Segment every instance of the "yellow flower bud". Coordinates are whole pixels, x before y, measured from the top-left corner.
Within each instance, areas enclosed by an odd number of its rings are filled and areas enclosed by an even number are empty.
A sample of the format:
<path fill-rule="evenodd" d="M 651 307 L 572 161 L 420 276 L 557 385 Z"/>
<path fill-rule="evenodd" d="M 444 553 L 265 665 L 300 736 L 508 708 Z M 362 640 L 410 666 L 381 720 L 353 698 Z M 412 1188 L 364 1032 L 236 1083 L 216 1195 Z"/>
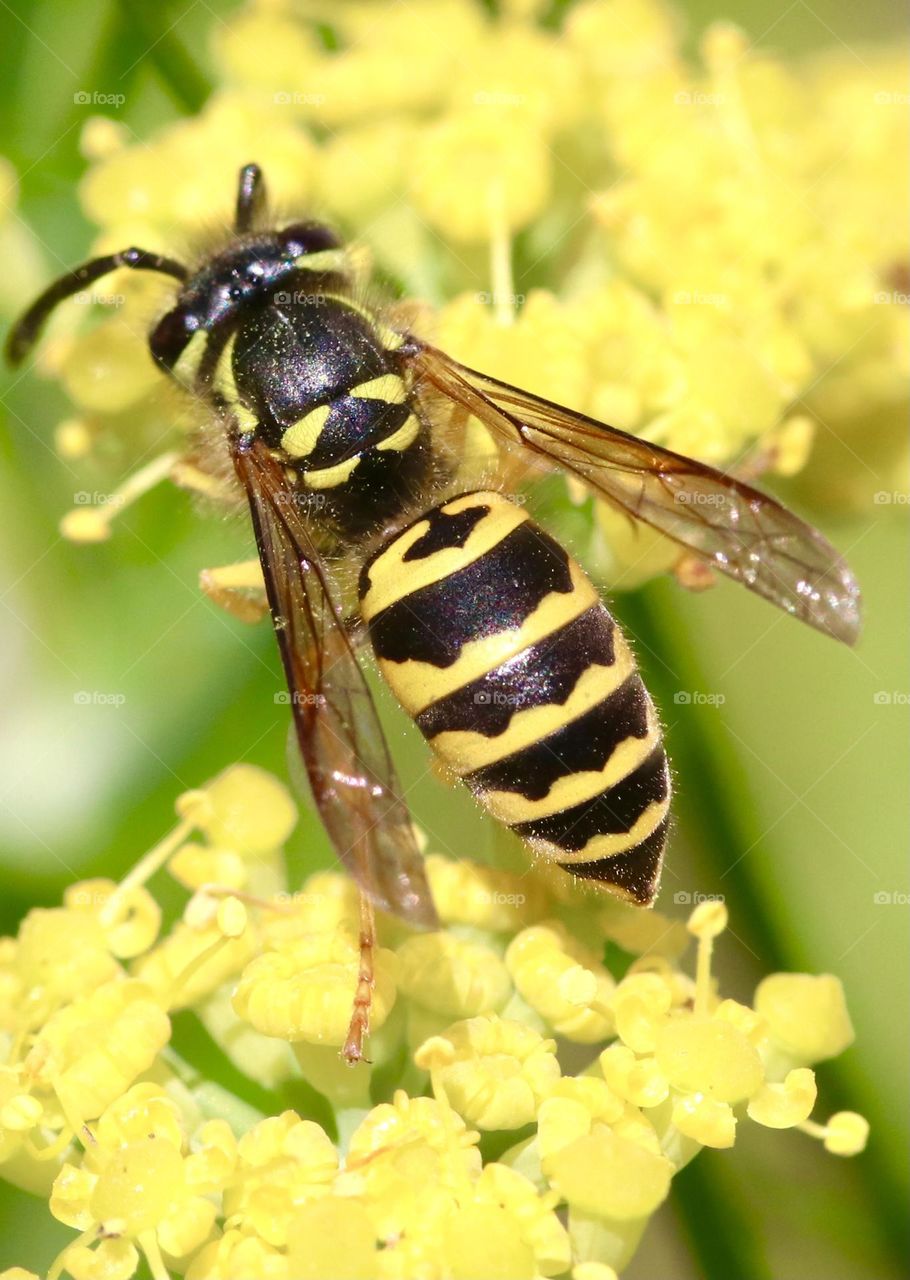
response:
<path fill-rule="evenodd" d="M 601 1124 L 589 1135 L 578 1138 L 547 1158 L 545 1169 L 550 1183 L 573 1209 L 599 1217 L 623 1220 L 635 1219 L 651 1214 L 667 1196 L 673 1167 L 666 1158 L 647 1150 L 637 1143 L 614 1133 Z"/>
<path fill-rule="evenodd" d="M 513 932 L 544 910 L 545 896 L 540 886 L 528 877 L 522 877 L 465 860 L 454 861 L 437 854 L 428 854 L 425 865 L 434 900 L 441 919 L 447 923 L 468 925 L 495 932 Z"/>
<path fill-rule="evenodd" d="M 279 1116 L 267 1118 L 254 1126 L 240 1140 L 237 1150 L 238 1161 L 235 1179 L 224 1191 L 224 1217 L 245 1221 L 268 1244 L 278 1247 L 287 1245 L 295 1211 L 306 1199 L 326 1195 L 337 1170 L 338 1156 L 334 1145 L 318 1124 L 303 1120 L 293 1111 L 286 1111 Z"/>
<path fill-rule="evenodd" d="M 483 109 L 495 120 L 514 115 L 527 117 L 540 131 L 549 132 L 572 123 L 582 105 L 577 66 L 573 57 L 558 39 L 529 25 L 516 25 L 490 29 L 472 57 L 459 62 L 450 92 L 450 103 L 455 110 Z"/>
<path fill-rule="evenodd" d="M 101 1239 L 93 1248 L 76 1243 L 65 1250 L 65 1264 L 67 1273 L 75 1280 L 130 1280 L 135 1275 L 139 1261 L 139 1252 L 129 1239 Z"/>
<path fill-rule="evenodd" d="M 241 1277 L 256 1277 L 256 1280 L 292 1280 L 288 1267 L 288 1261 L 283 1251 L 276 1250 L 255 1236 L 251 1236 L 232 1227 L 201 1250 L 187 1269 L 186 1280 L 237 1280 Z"/>
<path fill-rule="evenodd" d="M 25 988 L 39 988 L 49 1008 L 64 1003 L 85 991 L 90 992 L 113 976 L 120 968 L 110 953 L 104 930 L 94 916 L 77 910 L 57 909 L 34 909 L 28 913 L 20 926 L 16 950 L 16 963 Z"/>
<path fill-rule="evenodd" d="M 67 393 L 74 402 L 86 409 L 106 412 L 125 411 L 160 385 L 161 376 L 144 345 L 136 342 L 134 328 L 115 316 L 103 322 L 79 338 L 64 361 L 61 374 Z"/>
<path fill-rule="evenodd" d="M 179 1152 L 169 1143 L 150 1138 L 133 1142 L 111 1153 L 89 1197 L 89 1208 L 93 1218 L 114 1234 L 135 1236 L 159 1225 L 183 1190 L 183 1163 Z"/>
<path fill-rule="evenodd" d="M 575 940 L 559 925 L 547 924 L 526 929 L 514 938 L 506 953 L 506 963 L 520 994 L 560 1036 L 582 1043 L 602 1042 L 613 1031 L 613 1016 L 608 1004 L 614 989 L 613 980 L 593 954 Z"/>
<path fill-rule="evenodd" d="M 215 884 L 226 889 L 243 889 L 248 881 L 248 869 L 241 856 L 234 851 L 208 847 L 190 842 L 178 848 L 167 864 L 168 872 L 186 888 L 193 891 L 207 884 Z"/>
<path fill-rule="evenodd" d="M 541 1103 L 538 1113 L 537 1139 L 542 1168 L 546 1170 L 548 1162 L 553 1155 L 590 1133 L 592 1128 L 592 1115 L 584 1101 L 569 1097 L 550 1096 Z"/>
<path fill-rule="evenodd" d="M 412 122 L 396 119 L 376 119 L 359 126 L 349 127 L 330 137 L 322 154 L 319 172 L 319 193 L 333 215 L 349 220 L 352 225 L 362 225 L 376 216 L 377 211 L 397 198 L 405 182 L 407 167 L 419 130 Z"/>
<path fill-rule="evenodd" d="M 845 1002 L 842 984 L 836 976 L 780 973 L 765 978 L 756 989 L 754 1004 L 756 1011 L 766 1020 L 769 1037 L 795 1062 L 806 1064 L 821 1061 L 837 1055 L 852 1043 L 854 1034 Z"/>
<path fill-rule="evenodd" d="M 443 1036 L 430 1037 L 414 1054 L 417 1065 L 430 1071 L 434 1094 L 444 1099 L 470 1123 L 485 1129 L 519 1128 L 534 1118 L 539 1103 L 560 1074 L 553 1041 L 544 1039 L 531 1029 L 516 1022 L 492 1016 L 475 1018 L 454 1024 Z"/>
<path fill-rule="evenodd" d="M 512 986 L 507 968 L 497 953 L 487 946 L 458 938 L 449 933 L 437 932 L 413 937 L 405 941 L 395 952 L 400 966 L 399 987 L 409 998 L 446 1021 L 500 1011 L 512 993 Z"/>
<path fill-rule="evenodd" d="M 485 1166 L 475 1186 L 475 1195 L 479 1203 L 501 1207 L 511 1218 L 513 1231 L 531 1248 L 538 1272 L 547 1275 L 560 1274 L 569 1267 L 571 1260 L 570 1242 L 566 1231 L 552 1210 L 555 1197 L 539 1195 L 533 1184 L 521 1174 L 501 1163 L 490 1163 Z"/>
<path fill-rule="evenodd" d="M 226 1184 L 234 1169 L 237 1158 L 237 1140 L 226 1120 L 214 1119 L 204 1123 L 194 1135 L 193 1149 L 184 1162 L 187 1186 L 195 1193 L 205 1195 L 218 1191 Z"/>
<path fill-rule="evenodd" d="M 669 1087 L 653 1056 L 638 1057 L 624 1044 L 613 1044 L 600 1054 L 599 1061 L 606 1082 L 616 1094 L 639 1107 L 652 1107 L 658 1105 L 668 1096 Z"/>
<path fill-rule="evenodd" d="M 36 1040 L 28 1061 L 36 1061 L 38 1080 L 46 1073 L 39 1064 L 46 1054 L 50 1067 L 48 1082 L 52 1085 L 71 1124 L 77 1131 L 83 1121 L 99 1116 L 106 1106 L 123 1093 L 137 1076 L 148 1070 L 170 1037 L 170 1020 L 145 985 L 132 979 L 107 982 L 91 995 L 79 999 L 50 1018 Z"/>
<path fill-rule="evenodd" d="M 172 1257 L 185 1258 L 209 1239 L 218 1213 L 218 1206 L 212 1201 L 199 1195 L 185 1200 L 170 1211 L 158 1225 L 157 1236 L 161 1247 Z"/>
<path fill-rule="evenodd" d="M 853 1112 L 846 1111 L 834 1114 L 826 1124 L 823 1138 L 825 1149 L 833 1155 L 850 1156 L 861 1153 L 865 1148 L 869 1133 L 869 1124 L 863 1117 Z"/>
<path fill-rule="evenodd" d="M 81 1231 L 88 1229 L 93 1222 L 93 1215 L 89 1207 L 89 1201 L 97 1181 L 97 1175 L 88 1170 L 65 1162 L 55 1178 L 49 1202 L 50 1211 L 58 1220 Z"/>
<path fill-rule="evenodd" d="M 736 1119 L 730 1104 L 699 1094 L 689 1094 L 676 1100 L 672 1110 L 672 1124 L 684 1135 L 704 1146 L 720 1149 L 732 1147 L 735 1141 Z"/>
<path fill-rule="evenodd" d="M 43 1105 L 39 1099 L 27 1094 L 20 1093 L 12 1096 L 0 1107 L 0 1124 L 3 1128 L 17 1132 L 25 1132 L 31 1129 L 40 1122 L 44 1110 Z"/>
<path fill-rule="evenodd" d="M 713 1018 L 720 1020 L 728 1021 L 753 1043 L 758 1047 L 767 1033 L 767 1028 L 764 1019 L 751 1008 L 731 999 L 723 999 L 713 1011 Z"/>
<path fill-rule="evenodd" d="M 96 1146 L 90 1150 L 88 1159 L 91 1165 L 94 1153 L 102 1149 L 113 1149 L 140 1139 L 153 1138 L 157 1141 L 168 1142 L 176 1149 L 181 1149 L 184 1135 L 178 1105 L 159 1086 L 150 1082 L 142 1082 L 131 1087 L 107 1107 L 94 1128 Z"/>
<path fill-rule="evenodd" d="M 297 822 L 297 812 L 287 788 L 272 775 L 255 766 L 238 764 L 230 767 L 206 785 L 205 792 L 212 807 L 201 824 L 211 843 L 250 857 L 276 849 L 284 844 Z"/>
<path fill-rule="evenodd" d="M 266 13 L 252 8 L 231 13 L 227 21 L 219 21 L 213 25 L 213 42 L 216 58 L 227 79 L 234 84 L 261 90 L 279 106 L 288 106 L 295 92 L 303 92 L 318 56 L 318 48 L 308 29 L 304 25 L 276 13 Z"/>
<path fill-rule="evenodd" d="M 264 914 L 262 924 L 264 940 L 269 947 L 280 949 L 285 943 L 309 934 L 344 932 L 356 933 L 359 929 L 359 897 L 357 888 L 350 876 L 334 871 L 321 871 L 307 878 L 300 891 L 276 895 L 276 912 Z"/>
<path fill-rule="evenodd" d="M 767 1083 L 750 1098 L 747 1107 L 749 1118 L 769 1128 L 789 1128 L 808 1119 L 815 1104 L 817 1093 L 814 1072 L 807 1068 L 796 1068 L 788 1073 L 783 1083 Z"/>
<path fill-rule="evenodd" d="M 102 923 L 112 954 L 122 959 L 132 958 L 149 949 L 157 937 L 161 921 L 161 908 L 144 886 L 138 885 L 126 892 L 119 891 L 115 882 L 101 879 L 80 882 L 68 887 L 64 894 L 64 904 L 76 910 L 97 914 Z M 108 920 L 101 909 L 115 894 L 117 898 L 117 912 L 114 920 Z"/>
<path fill-rule="evenodd" d="M 351 937 L 343 934 L 327 935 L 306 935 L 276 951 L 268 952 L 251 961 L 242 974 L 232 1001 L 236 1012 L 261 1033 L 292 1041 L 301 1040 L 314 1044 L 342 1045 L 346 1038 L 358 981 L 359 947 Z M 371 1026 L 375 1029 L 381 1027 L 395 1002 L 397 963 L 394 953 L 377 947 L 373 954 L 374 982 L 372 993 Z"/>
<path fill-rule="evenodd" d="M 513 117 L 493 116 L 476 109 L 453 113 L 425 130 L 419 138 L 412 160 L 410 189 L 417 210 L 442 234 L 460 243 L 488 243 L 494 227 L 500 224 L 512 232 L 523 227 L 543 210 L 549 191 L 551 176 L 550 154 L 538 132 L 528 121 Z"/>
<path fill-rule="evenodd" d="M 725 904 L 720 901 L 710 900 L 698 904 L 691 914 L 687 923 L 687 928 L 692 935 L 700 940 L 705 939 L 715 939 L 728 925 L 728 912 Z"/>
<path fill-rule="evenodd" d="M 672 1087 L 686 1093 L 703 1093 L 716 1101 L 733 1103 L 749 1097 L 762 1085 L 763 1073 L 761 1060 L 754 1046 L 729 1022 L 702 1016 L 678 1016 L 665 1024 L 657 1039 L 655 1053 L 657 1065 Z"/>
<path fill-rule="evenodd" d="M 627 976 L 615 990 L 612 1000 L 617 1032 L 626 1045 L 638 1053 L 649 1053 L 653 1052 L 670 1010 L 673 993 L 669 982 L 658 974 L 642 973 Z"/>
<path fill-rule="evenodd" d="M 603 1080 L 594 1075 L 585 1074 L 580 1076 L 563 1076 L 551 1087 L 547 1100 L 541 1105 L 541 1112 L 553 1099 L 567 1099 L 580 1104 L 585 1108 L 592 1120 L 601 1120 L 611 1124 L 619 1120 L 625 1110 L 622 1098 Z"/>

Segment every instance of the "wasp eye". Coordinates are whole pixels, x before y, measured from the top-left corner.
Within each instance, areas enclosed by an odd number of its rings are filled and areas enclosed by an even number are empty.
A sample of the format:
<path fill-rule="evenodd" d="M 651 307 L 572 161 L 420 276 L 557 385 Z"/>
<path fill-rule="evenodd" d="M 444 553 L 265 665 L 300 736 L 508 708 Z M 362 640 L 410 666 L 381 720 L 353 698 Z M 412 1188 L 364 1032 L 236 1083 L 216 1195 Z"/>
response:
<path fill-rule="evenodd" d="M 199 324 L 198 317 L 180 308 L 175 308 L 163 316 L 152 332 L 149 341 L 150 350 L 155 362 L 171 371 Z"/>
<path fill-rule="evenodd" d="M 298 257 L 340 247 L 342 242 L 327 226 L 314 222 L 292 224 L 282 229 L 277 233 L 280 244 L 291 257 Z"/>

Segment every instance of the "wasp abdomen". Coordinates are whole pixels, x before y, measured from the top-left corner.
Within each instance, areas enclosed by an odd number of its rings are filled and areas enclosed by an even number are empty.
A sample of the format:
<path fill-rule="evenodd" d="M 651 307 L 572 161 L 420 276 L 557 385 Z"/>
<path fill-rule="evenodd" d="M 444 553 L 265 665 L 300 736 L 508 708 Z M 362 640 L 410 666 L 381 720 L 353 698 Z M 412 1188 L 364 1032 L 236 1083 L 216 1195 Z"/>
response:
<path fill-rule="evenodd" d="M 515 504 L 496 492 L 474 492 L 443 503 L 406 528 L 377 552 L 361 574 L 361 607 L 383 675 L 442 760 L 462 778 L 483 805 L 535 849 L 574 874 L 597 882 L 639 903 L 649 903 L 655 895 L 667 830 L 670 787 L 667 762 L 655 713 L 623 635 L 577 562 Z"/>

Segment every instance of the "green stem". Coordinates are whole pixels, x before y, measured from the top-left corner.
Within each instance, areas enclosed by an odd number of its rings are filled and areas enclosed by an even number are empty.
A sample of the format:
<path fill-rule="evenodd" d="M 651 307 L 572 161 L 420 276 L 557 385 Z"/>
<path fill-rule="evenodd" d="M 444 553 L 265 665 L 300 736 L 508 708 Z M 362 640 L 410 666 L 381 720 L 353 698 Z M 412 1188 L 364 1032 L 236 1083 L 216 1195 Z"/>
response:
<path fill-rule="evenodd" d="M 674 756 L 685 777 L 678 806 L 681 821 L 726 894 L 736 904 L 735 929 L 740 939 L 761 959 L 764 968 L 791 971 L 811 971 L 811 961 L 787 931 L 751 860 L 741 854 L 759 843 L 760 833 L 755 821 L 747 775 L 739 759 L 736 745 L 719 715 L 693 714 L 680 718 L 673 731 Z M 672 708 L 674 693 L 681 689 L 702 689 L 710 687 L 680 611 L 674 606 L 670 584 L 658 583 L 621 601 L 621 613 L 637 643 L 650 687 L 659 705 Z M 878 1222 L 900 1272 L 910 1249 L 904 1194 L 884 1146 L 873 1143 L 854 1165 L 857 1184 L 865 1198 L 870 1219 Z M 839 1061 L 823 1064 L 820 1078 L 829 1110 L 860 1110 L 883 1133 L 889 1125 L 876 1100 L 853 1071 Z M 718 1179 L 711 1179 L 707 1190 L 679 1199 L 680 1211 L 686 1216 L 694 1241 L 699 1234 L 712 1235 L 728 1210 L 722 1203 L 707 1211 L 703 1195 L 719 1192 Z M 660 655 L 663 661 L 648 662 L 648 654 Z"/>

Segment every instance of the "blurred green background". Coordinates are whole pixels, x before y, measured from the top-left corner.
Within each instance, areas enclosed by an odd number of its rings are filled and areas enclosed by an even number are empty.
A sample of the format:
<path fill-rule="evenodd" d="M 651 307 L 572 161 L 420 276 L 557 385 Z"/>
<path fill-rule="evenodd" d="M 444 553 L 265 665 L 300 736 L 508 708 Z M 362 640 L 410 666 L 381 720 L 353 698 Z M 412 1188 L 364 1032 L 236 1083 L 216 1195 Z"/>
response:
<path fill-rule="evenodd" d="M 680 821 L 660 907 L 683 918 L 689 910 L 673 893 L 723 893 L 731 906 L 731 928 L 721 941 L 719 967 L 727 994 L 749 999 L 757 978 L 776 967 L 835 973 L 844 981 L 858 1042 L 836 1063 L 821 1068 L 818 1117 L 847 1106 L 873 1122 L 870 1150 L 854 1161 L 840 1161 L 800 1134 L 775 1135 L 744 1125 L 733 1154 L 704 1154 L 677 1182 L 672 1207 L 660 1213 L 627 1275 L 633 1280 L 697 1276 L 888 1280 L 905 1273 L 899 1239 L 906 1220 L 908 935 L 907 528 L 893 505 L 838 524 L 808 511 L 848 556 L 864 588 L 868 624 L 855 653 L 836 646 L 728 585 L 694 598 L 667 581 L 618 600 L 663 711 L 678 782 Z M 55 457 L 50 439 L 67 406 L 55 386 L 3 372 L 0 385 L 3 720 L 0 742 L 0 909 L 4 933 L 34 904 L 55 904 L 68 881 L 89 874 L 119 874 L 172 824 L 174 796 L 241 758 L 285 774 L 286 708 L 274 702 L 281 676 L 269 627 L 246 628 L 208 604 L 197 590 L 198 570 L 248 554 L 247 532 L 240 524 L 200 518 L 185 494 L 162 487 L 124 516 L 109 544 L 79 549 L 60 539 L 56 524 L 77 491 L 109 490 L 119 477 L 116 464 L 70 464 Z M 125 92 L 122 116 L 139 135 L 200 101 L 207 72 L 206 31 L 224 2 L 181 5 L 49 0 L 0 8 L 2 148 L 23 176 L 20 213 L 47 246 L 46 275 L 84 256 L 91 234 L 78 209 L 73 186 L 84 167 L 76 144 L 85 109 L 73 104 L 74 90 Z M 688 0 L 693 36 L 715 17 L 732 18 L 766 46 L 797 52 L 868 37 L 906 39 L 891 0 L 814 2 Z M 0 1183 L 0 1266 L 45 1266 L 71 1233 L 51 1220 L 44 1205 Z M 483 849 L 489 837 L 468 800 L 427 777 L 416 785 L 414 811 L 447 815 Z M 421 777 L 426 761 L 416 734 L 397 712 L 385 706 L 405 782 Z M 724 707 L 675 703 L 679 689 L 724 695 Z M 298 850 L 322 840 L 306 820 L 294 840 Z M 117 695 L 121 703 L 77 700 L 78 693 Z"/>

